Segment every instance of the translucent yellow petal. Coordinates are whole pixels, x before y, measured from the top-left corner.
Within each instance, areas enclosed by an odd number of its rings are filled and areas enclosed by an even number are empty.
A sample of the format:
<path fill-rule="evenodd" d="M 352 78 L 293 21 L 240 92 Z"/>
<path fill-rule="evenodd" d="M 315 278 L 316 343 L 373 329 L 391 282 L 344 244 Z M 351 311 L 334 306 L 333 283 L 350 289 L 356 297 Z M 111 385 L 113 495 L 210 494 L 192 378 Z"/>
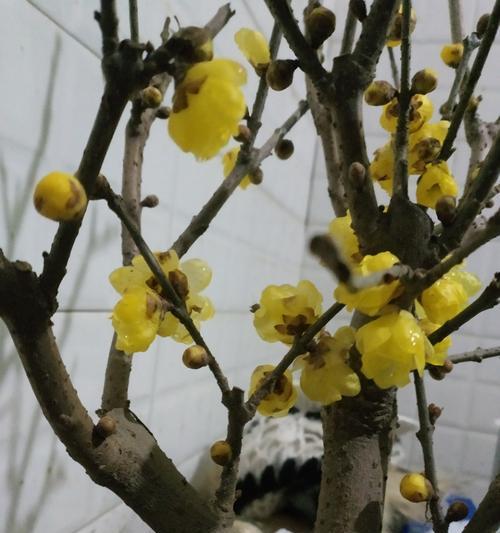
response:
<path fill-rule="evenodd" d="M 191 259 L 182 262 L 180 265 L 181 271 L 187 276 L 190 292 L 198 293 L 204 290 L 209 284 L 212 278 L 212 270 L 206 262 L 200 259 Z"/>
<path fill-rule="evenodd" d="M 332 220 L 329 225 L 329 234 L 333 237 L 347 260 L 354 261 L 358 260 L 360 254 L 359 249 L 359 245 L 357 237 L 352 228 L 352 220 L 349 212 L 343 217 L 338 217 Z"/>
<path fill-rule="evenodd" d="M 239 48 L 246 58 L 254 67 L 267 65 L 270 61 L 270 50 L 266 39 L 260 32 L 246 28 L 242 28 L 234 36 L 235 41 Z"/>

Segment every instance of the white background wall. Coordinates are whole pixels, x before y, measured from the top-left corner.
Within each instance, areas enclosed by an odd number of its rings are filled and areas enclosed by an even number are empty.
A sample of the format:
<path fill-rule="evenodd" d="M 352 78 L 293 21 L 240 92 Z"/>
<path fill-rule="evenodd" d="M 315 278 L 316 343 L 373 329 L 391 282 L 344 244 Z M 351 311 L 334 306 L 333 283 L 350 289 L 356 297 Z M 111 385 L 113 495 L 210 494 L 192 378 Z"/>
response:
<path fill-rule="evenodd" d="M 99 62 L 100 35 L 92 14 L 98 7 L 97 0 L 0 0 L 2 18 L 0 24 L 0 74 L 4 95 L 0 102 L 0 245 L 9 257 L 27 259 L 39 272 L 42 252 L 48 248 L 57 225 L 38 217 L 30 205 L 33 182 L 51 170 L 75 171 L 99 101 L 102 84 Z M 315 136 L 310 117 L 305 117 L 290 136 L 297 146 L 294 157 L 285 162 L 270 159 L 264 163 L 264 185 L 237 191 L 210 229 L 191 250 L 187 257 L 202 257 L 212 265 L 215 277 L 207 292 L 216 305 L 217 315 L 202 331 L 233 383 L 245 387 L 253 367 L 260 362 L 276 361 L 284 348 L 262 343 L 253 330 L 248 307 L 258 300 L 262 288 L 271 283 L 295 282 L 305 276 L 320 286 L 328 303 L 335 284 L 332 279 L 306 253 L 306 236 L 324 230 L 332 215 L 327 198 L 322 159 L 315 157 Z M 147 531 L 110 492 L 94 485 L 55 439 L 40 411 L 2 326 L 0 341 L 0 530 L 11 533 Z M 107 281 L 107 274 L 119 264 L 119 224 L 100 202 L 90 206 L 60 293 L 60 310 L 54 320 L 64 359 L 81 397 L 91 413 L 99 407 L 103 373 L 112 332 L 108 314 L 117 298 Z M 167 452 L 186 475 L 191 474 L 201 451 L 224 431 L 225 419 L 216 386 L 207 371 L 189 372 L 181 363 L 182 346 L 161 338 L 148 352 L 135 357 L 130 391 L 133 411 L 149 426 Z M 471 495 L 481 491 L 490 472 L 495 439 L 492 419 L 498 417 L 500 364 L 491 362 L 457 368 L 445 382 L 429 384 L 429 400 L 446 406 L 436 433 L 437 456 L 449 473 L 470 477 Z M 144 194 L 157 193 L 161 206 L 144 212 L 144 234 L 154 249 L 166 249 L 221 181 L 220 158 L 201 164 L 177 149 L 166 135 L 164 122 L 156 122 L 145 153 Z M 417 11 L 423 22 L 415 32 L 414 67 L 435 66 L 442 74 L 442 84 L 435 96 L 442 101 L 453 75 L 439 64 L 439 43 L 448 40 L 446 1 L 420 0 Z M 176 14 L 183 25 L 204 24 L 221 4 L 216 0 L 188 1 L 147 0 L 139 3 L 141 37 L 157 43 L 164 16 Z M 234 0 L 237 13 L 216 43 L 217 55 L 240 58 L 231 36 L 242 26 L 256 27 L 269 37 L 272 22 L 262 2 Z M 455 341 L 455 350 L 500 344 L 494 312 L 473 321 Z M 269 96 L 267 116 L 259 138 L 263 141 L 287 116 L 304 93 L 300 78 L 290 91 Z M 115 188 L 119 189 L 124 120 L 102 169 Z M 494 257 L 500 246 L 496 241 L 468 264 L 486 282 L 495 270 Z M 494 117 L 498 80 L 491 62 L 479 90 L 485 97 L 484 112 Z M 368 111 L 366 128 L 371 150 L 386 142 L 372 110 Z M 465 3 L 467 28 L 493 4 L 491 0 L 478 0 Z M 415 416 L 412 388 L 401 390 L 401 411 Z M 458 179 L 464 174 L 467 151 L 462 144 L 452 163 Z M 119 0 L 122 37 L 128 36 L 127 1 Z M 419 448 L 407 441 L 411 465 L 421 467 Z M 248 100 L 252 100 L 257 80 L 249 69 Z M 343 21 L 347 0 L 335 4 L 338 20 Z M 388 77 L 385 57 L 381 66 L 381 77 Z M 500 47 L 496 44 L 492 56 L 499 57 Z"/>

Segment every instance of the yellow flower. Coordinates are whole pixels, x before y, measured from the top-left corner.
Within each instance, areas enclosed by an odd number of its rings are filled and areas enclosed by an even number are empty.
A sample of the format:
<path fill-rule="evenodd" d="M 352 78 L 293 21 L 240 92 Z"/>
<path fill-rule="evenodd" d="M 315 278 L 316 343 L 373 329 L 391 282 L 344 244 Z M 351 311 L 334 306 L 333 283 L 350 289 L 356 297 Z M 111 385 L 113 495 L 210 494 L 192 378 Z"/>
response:
<path fill-rule="evenodd" d="M 433 113 L 433 106 L 431 101 L 426 95 L 416 94 L 411 97 L 408 130 L 411 134 L 416 131 L 424 125 L 424 123 L 429 121 Z M 384 106 L 380 120 L 381 126 L 388 132 L 393 133 L 396 131 L 399 112 L 399 103 L 396 97 L 393 100 Z"/>
<path fill-rule="evenodd" d="M 214 60 L 197 63 L 188 70 L 184 79 L 175 90 L 173 111 L 168 119 L 168 128 L 170 135 L 174 141 L 183 151 L 193 153 L 198 159 L 208 159 L 216 155 L 232 136 L 238 134 L 238 125 L 246 110 L 246 104 L 240 86 L 246 82 L 246 73 L 242 66 L 234 61 L 223 59 Z"/>
<path fill-rule="evenodd" d="M 156 335 L 172 337 L 176 341 L 188 344 L 192 342 L 191 336 L 186 329 L 172 313 L 166 311 L 168 303 L 163 294 L 160 286 L 141 255 L 134 257 L 130 266 L 121 267 L 112 272 L 109 277 L 112 286 L 123 296 L 115 307 L 112 317 L 115 330 L 118 336 L 117 347 L 128 345 L 127 352 L 138 351 L 145 351 Z M 211 318 L 214 314 L 214 309 L 210 299 L 199 293 L 207 287 L 211 280 L 212 274 L 210 267 L 203 261 L 199 259 L 192 259 L 180 263 L 175 250 L 155 254 L 164 273 L 175 287 L 180 297 L 184 299 L 187 311 L 198 329 L 201 322 Z M 143 333 L 135 328 L 133 321 L 140 323 L 144 321 L 144 312 L 139 304 L 139 294 L 145 294 L 155 298 L 159 305 L 160 312 L 158 321 L 154 318 L 155 330 L 149 317 L 150 327 Z M 143 335 L 150 339 L 149 343 L 144 342 Z M 136 317 L 133 309 L 137 303 Z M 128 341 L 123 340 L 126 331 Z M 133 350 L 134 345 L 139 348 Z M 129 296 L 132 292 L 135 297 Z M 151 337 L 153 329 L 155 334 Z"/>
<path fill-rule="evenodd" d="M 271 60 L 269 47 L 266 39 L 260 32 L 246 28 L 242 28 L 234 36 L 235 41 L 242 53 L 255 69 L 265 69 Z"/>
<path fill-rule="evenodd" d="M 462 60 L 464 48 L 462 43 L 454 43 L 443 46 L 440 54 L 441 58 L 446 65 L 456 69 Z"/>
<path fill-rule="evenodd" d="M 431 500 L 433 494 L 433 489 L 430 481 L 421 474 L 417 473 L 408 473 L 401 479 L 400 486 L 400 492 L 403 497 L 408 500 L 415 503 Z"/>
<path fill-rule="evenodd" d="M 426 350 L 426 362 L 438 366 L 442 366 L 447 358 L 448 352 L 452 344 L 451 336 L 447 336 L 447 337 Z M 440 328 L 440 325 L 432 322 L 427 318 L 419 319 L 419 325 L 423 332 L 428 336 L 435 331 Z"/>
<path fill-rule="evenodd" d="M 162 304 L 158 295 L 153 291 L 145 287 L 135 287 L 127 291 L 114 307 L 112 315 L 112 325 L 117 335 L 116 348 L 123 351 L 128 354 L 146 351 L 155 338 L 159 327 L 162 313 Z"/>
<path fill-rule="evenodd" d="M 316 288 L 310 281 L 303 280 L 298 283 L 297 287 L 287 284 L 278 286 L 272 285 L 266 287 L 262 293 L 258 309 L 254 315 L 254 326 L 262 339 L 268 342 L 275 342 L 280 341 L 286 344 L 292 344 L 296 335 L 302 334 L 308 326 L 314 323 L 321 313 L 322 296 Z"/>
<path fill-rule="evenodd" d="M 233 148 L 224 154 L 222 161 L 223 165 L 223 173 L 225 178 L 229 176 L 236 164 L 237 158 L 240 150 L 240 146 Z M 245 189 L 251 184 L 251 181 L 249 175 L 246 175 L 239 184 L 240 188 Z"/>
<path fill-rule="evenodd" d="M 347 364 L 347 356 L 349 350 L 355 342 L 355 331 L 349 327 L 341 327 L 333 337 L 324 334 L 318 342 L 314 352 L 300 358 L 297 366 L 302 367 L 300 382 L 301 388 L 307 397 L 324 405 L 330 404 L 341 399 L 342 396 L 356 396 L 360 391 L 360 382 L 358 376 Z"/>
<path fill-rule="evenodd" d="M 415 318 L 407 311 L 402 311 L 386 314 L 366 324 L 356 331 L 356 346 L 362 357 L 362 372 L 368 378 L 373 380 L 377 386 L 383 389 L 394 386 L 401 387 L 409 383 L 409 373 L 416 369 L 421 375 L 425 365 L 425 335 L 418 325 Z"/>
<path fill-rule="evenodd" d="M 437 324 L 442 324 L 449 320 L 463 310 L 467 304 L 469 298 L 475 294 L 479 289 L 481 285 L 477 277 L 470 273 L 463 271 L 460 266 L 456 266 L 427 289 L 422 292 L 420 299 L 426 314 L 431 321 Z"/>
<path fill-rule="evenodd" d="M 373 180 L 377 181 L 382 188 L 390 195 L 392 195 L 394 168 L 394 154 L 391 142 L 389 142 L 382 147 L 376 150 L 374 154 L 374 158 L 370 165 L 370 175 Z"/>
<path fill-rule="evenodd" d="M 427 123 L 409 136 L 409 152 L 408 156 L 409 166 L 409 172 L 412 174 L 421 174 L 425 169 L 426 164 L 431 162 L 436 158 L 440 151 L 450 125 L 449 121 L 443 120 L 433 124 Z"/>
<path fill-rule="evenodd" d="M 399 280 L 396 280 L 389 283 L 384 283 L 356 291 L 352 293 L 346 285 L 342 283 L 335 289 L 334 294 L 335 299 L 341 303 L 345 304 L 348 310 L 355 309 L 369 316 L 375 316 L 396 296 L 400 286 Z M 376 255 L 368 255 L 364 256 L 359 265 L 353 269 L 356 276 L 366 276 L 389 268 L 399 262 L 398 258 L 390 252 L 383 252 Z"/>
<path fill-rule="evenodd" d="M 277 417 L 285 416 L 297 400 L 297 391 L 293 384 L 291 372 L 287 370 L 276 382 L 271 392 L 265 396 L 256 409 L 261 415 Z M 252 374 L 249 392 L 250 397 L 254 393 L 262 381 L 269 373 L 273 371 L 275 367 L 272 365 L 261 365 L 256 367 Z"/>
<path fill-rule="evenodd" d="M 453 177 L 450 172 L 446 162 L 440 161 L 440 162 L 431 164 L 427 166 L 425 171 L 417 182 L 417 188 L 416 192 L 417 198 L 417 203 L 434 209 L 438 200 L 443 196 L 456 196 L 458 192 L 458 187 Z"/>
<path fill-rule="evenodd" d="M 359 245 L 357 237 L 352 227 L 352 221 L 350 213 L 348 211 L 345 216 L 336 218 L 331 221 L 329 225 L 329 233 L 337 243 L 345 257 L 352 262 L 357 262 L 360 257 Z"/>
<path fill-rule="evenodd" d="M 402 5 L 399 9 L 398 13 L 396 13 L 391 22 L 388 29 L 386 44 L 389 47 L 395 47 L 401 44 L 402 31 L 403 17 Z M 416 25 L 417 19 L 416 12 L 412 7 L 410 14 L 410 35 L 414 30 Z"/>
<path fill-rule="evenodd" d="M 36 186 L 33 198 L 35 207 L 40 214 L 52 220 L 60 222 L 80 219 L 84 214 L 87 204 L 87 198 L 86 193 L 81 183 L 75 176 L 63 172 L 55 171 L 43 177 Z"/>

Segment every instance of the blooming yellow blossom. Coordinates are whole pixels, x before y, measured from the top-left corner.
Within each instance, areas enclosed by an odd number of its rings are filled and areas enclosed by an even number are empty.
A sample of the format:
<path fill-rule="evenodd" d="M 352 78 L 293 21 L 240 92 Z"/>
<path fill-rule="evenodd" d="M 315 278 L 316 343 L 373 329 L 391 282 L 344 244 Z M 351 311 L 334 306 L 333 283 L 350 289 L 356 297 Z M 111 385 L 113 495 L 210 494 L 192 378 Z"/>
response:
<path fill-rule="evenodd" d="M 254 325 L 260 337 L 267 342 L 275 342 L 280 341 L 286 344 L 292 344 L 296 335 L 300 334 L 318 318 L 321 312 L 322 296 L 316 288 L 310 281 L 301 280 L 296 287 L 286 284 L 278 286 L 272 285 L 266 287 L 262 293 L 258 309 L 254 315 Z"/>
<path fill-rule="evenodd" d="M 409 117 L 408 130 L 411 134 L 416 131 L 429 121 L 433 113 L 433 106 L 431 101 L 426 95 L 416 94 L 411 97 Z M 399 112 L 399 103 L 396 97 L 393 100 L 383 107 L 380 123 L 383 128 L 388 132 L 393 133 L 396 131 Z"/>
<path fill-rule="evenodd" d="M 417 188 L 416 192 L 417 198 L 417 203 L 434 209 L 438 200 L 443 196 L 456 196 L 458 192 L 458 187 L 452 175 L 446 162 L 440 160 L 440 162 L 429 164 L 417 183 Z"/>
<path fill-rule="evenodd" d="M 356 331 L 356 346 L 362 357 L 362 372 L 368 378 L 373 380 L 377 386 L 383 389 L 394 386 L 401 387 L 409 383 L 409 373 L 415 369 L 422 375 L 425 364 L 425 335 L 411 313 L 403 310 L 384 315 L 366 324 Z"/>
<path fill-rule="evenodd" d="M 35 207 L 39 213 L 48 218 L 59 222 L 64 221 L 76 220 L 82 217 L 87 205 L 87 198 L 85 190 L 79 180 L 73 175 L 62 172 L 56 171 L 50 173 L 42 178 L 37 184 L 34 193 L 33 199 Z"/>
<path fill-rule="evenodd" d="M 359 243 L 356 235 L 352 227 L 352 219 L 350 214 L 348 211 L 345 216 L 336 218 L 331 221 L 329 225 L 329 233 L 335 240 L 346 258 L 353 262 L 357 262 L 360 258 Z"/>
<path fill-rule="evenodd" d="M 394 168 L 394 154 L 391 142 L 388 142 L 382 147 L 376 150 L 374 154 L 374 158 L 370 165 L 370 175 L 373 180 L 377 181 L 382 188 L 390 195 L 392 195 Z"/>
<path fill-rule="evenodd" d="M 349 327 L 341 327 L 333 337 L 324 334 L 318 342 L 314 352 L 300 358 L 297 365 L 302 368 L 300 383 L 301 388 L 307 397 L 324 405 L 330 404 L 341 399 L 342 396 L 356 396 L 360 391 L 360 382 L 358 376 L 347 364 L 347 356 L 349 350 L 355 342 L 355 331 Z"/>
<path fill-rule="evenodd" d="M 235 147 L 230 150 L 224 154 L 222 161 L 223 165 L 223 173 L 225 178 L 229 175 L 234 168 L 236 164 L 237 158 L 241 147 Z M 250 176 L 246 175 L 239 184 L 240 188 L 245 189 L 251 184 Z"/>
<path fill-rule="evenodd" d="M 389 47 L 395 47 L 401 45 L 402 33 L 403 16 L 402 5 L 397 12 L 393 18 L 389 26 L 386 41 L 386 45 Z M 416 12 L 412 7 L 410 14 L 410 35 L 414 30 L 416 25 L 417 19 Z"/>
<path fill-rule="evenodd" d="M 409 169 L 410 174 L 421 174 L 425 169 L 425 165 L 435 159 L 439 152 L 446 136 L 450 125 L 449 121 L 442 120 L 436 123 L 425 123 L 420 129 L 409 135 L 409 151 L 408 155 Z"/>
<path fill-rule="evenodd" d="M 277 417 L 285 416 L 297 400 L 297 391 L 293 384 L 292 376 L 290 371 L 286 371 L 276 382 L 272 390 L 258 405 L 257 410 L 261 415 Z M 261 365 L 256 367 L 252 374 L 249 392 L 250 397 L 254 393 L 262 381 L 269 373 L 273 371 L 275 367 L 272 365 Z"/>
<path fill-rule="evenodd" d="M 242 28 L 235 34 L 234 38 L 236 43 L 243 54 L 253 67 L 257 69 L 265 69 L 271 60 L 269 47 L 266 39 L 260 32 L 246 28 Z"/>
<path fill-rule="evenodd" d="M 465 308 L 470 297 L 474 295 L 479 289 L 481 285 L 477 277 L 473 274 L 463 271 L 460 266 L 456 266 L 427 289 L 422 292 L 420 299 L 422 305 L 428 318 L 433 322 L 437 324 L 442 324 L 449 320 Z"/>
<path fill-rule="evenodd" d="M 440 54 L 441 58 L 446 65 L 456 69 L 462 60 L 464 48 L 462 43 L 454 43 L 443 46 Z"/>
<path fill-rule="evenodd" d="M 238 126 L 246 110 L 246 104 L 240 86 L 246 82 L 246 73 L 241 65 L 233 61 L 225 59 L 216 59 L 197 63 L 188 70 L 184 79 L 175 90 L 173 111 L 168 119 L 168 129 L 171 137 L 183 151 L 193 153 L 198 159 L 208 159 L 216 155 L 222 147 L 226 145 L 230 138 L 238 133 Z"/>
<path fill-rule="evenodd" d="M 112 320 L 113 326 L 117 334 L 117 348 L 130 353 L 147 350 L 156 335 L 172 337 L 176 341 L 188 344 L 192 342 L 191 337 L 184 326 L 168 309 L 168 303 L 159 285 L 142 256 L 139 255 L 133 258 L 131 265 L 118 268 L 110 274 L 109 279 L 112 285 L 123 297 L 113 309 Z M 180 263 L 176 251 L 171 250 L 155 254 L 155 255 L 165 275 L 172 281 L 181 280 L 183 286 L 178 286 L 178 294 L 184 299 L 187 311 L 198 328 L 201 322 L 214 316 L 214 309 L 210 299 L 199 293 L 207 287 L 211 280 L 211 270 L 205 262 L 199 259 L 192 259 Z"/>
<path fill-rule="evenodd" d="M 389 283 L 383 283 L 353 292 L 349 290 L 348 286 L 342 283 L 335 289 L 334 294 L 335 299 L 339 302 L 345 304 L 348 310 L 355 309 L 370 316 L 376 316 L 397 294 L 400 288 L 400 284 L 398 280 L 394 280 Z M 394 266 L 399 260 L 396 256 L 389 252 L 383 252 L 376 255 L 365 255 L 359 264 L 353 268 L 354 274 L 358 276 L 367 276 Z"/>
<path fill-rule="evenodd" d="M 438 366 L 442 366 L 447 358 L 448 352 L 452 344 L 451 336 L 447 336 L 441 341 L 435 344 L 429 349 L 426 350 L 426 362 Z M 428 336 L 441 327 L 440 325 L 432 322 L 427 318 L 419 319 L 419 325 L 423 332 Z"/>

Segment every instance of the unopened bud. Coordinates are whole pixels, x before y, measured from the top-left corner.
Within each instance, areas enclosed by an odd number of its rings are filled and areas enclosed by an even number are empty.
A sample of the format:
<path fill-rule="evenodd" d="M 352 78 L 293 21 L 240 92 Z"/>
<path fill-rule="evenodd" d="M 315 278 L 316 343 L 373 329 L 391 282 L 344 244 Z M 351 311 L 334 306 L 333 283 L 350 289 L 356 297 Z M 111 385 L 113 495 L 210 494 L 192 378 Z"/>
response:
<path fill-rule="evenodd" d="M 349 175 L 355 187 L 361 187 L 364 182 L 366 175 L 366 169 L 362 164 L 358 162 L 353 162 L 349 168 Z"/>
<path fill-rule="evenodd" d="M 238 127 L 238 133 L 234 138 L 237 142 L 244 143 L 249 141 L 251 134 L 251 132 L 247 125 L 241 124 Z"/>
<path fill-rule="evenodd" d="M 358 21 L 362 23 L 367 16 L 367 11 L 366 4 L 364 0 L 350 0 L 349 5 L 349 10 L 354 14 Z"/>
<path fill-rule="evenodd" d="M 263 180 L 263 172 L 259 166 L 258 168 L 248 174 L 249 179 L 252 184 L 257 185 L 261 184 Z"/>
<path fill-rule="evenodd" d="M 108 415 L 104 415 L 106 416 L 101 417 L 95 427 L 96 431 L 102 438 L 106 438 L 116 432 L 116 423 L 115 419 Z"/>
<path fill-rule="evenodd" d="M 285 160 L 291 157 L 294 151 L 294 145 L 292 141 L 288 139 L 282 139 L 276 144 L 275 151 L 276 154 L 279 159 Z"/>
<path fill-rule="evenodd" d="M 415 94 L 427 94 L 435 90 L 438 81 L 437 72 L 433 69 L 427 68 L 417 72 L 412 79 L 411 87 L 411 91 Z"/>
<path fill-rule="evenodd" d="M 442 49 L 440 54 L 441 58 L 446 65 L 452 68 L 457 68 L 462 60 L 464 48 L 462 43 L 455 43 L 453 44 L 445 45 Z"/>
<path fill-rule="evenodd" d="M 442 412 L 442 408 L 433 403 L 432 403 L 428 405 L 428 407 L 429 419 L 431 424 L 434 425 L 438 418 L 441 416 Z"/>
<path fill-rule="evenodd" d="M 152 194 L 151 195 L 147 195 L 140 203 L 141 207 L 146 208 L 153 208 L 159 205 L 159 199 L 156 195 Z"/>
<path fill-rule="evenodd" d="M 191 369 L 198 369 L 204 367 L 208 365 L 208 355 L 204 347 L 197 345 L 193 345 L 185 350 L 182 357 L 182 360 L 185 366 Z"/>
<path fill-rule="evenodd" d="M 440 198 L 436 203 L 436 207 L 435 207 L 437 218 L 441 221 L 444 226 L 448 226 L 452 224 L 455 219 L 456 215 L 456 199 L 454 196 L 446 195 Z"/>
<path fill-rule="evenodd" d="M 476 27 L 476 32 L 480 38 L 482 38 L 484 34 L 489 23 L 490 18 L 490 14 L 486 13 L 481 16 L 478 20 Z"/>
<path fill-rule="evenodd" d="M 163 99 L 163 96 L 160 90 L 153 86 L 149 86 L 141 91 L 141 98 L 143 102 L 146 107 L 158 107 L 161 103 Z"/>
<path fill-rule="evenodd" d="M 400 9 L 394 16 L 390 23 L 386 39 L 390 43 L 399 44 L 402 38 L 403 16 L 402 9 Z M 409 33 L 411 34 L 414 30 L 416 25 L 417 19 L 415 10 L 412 7 L 410 17 Z"/>
<path fill-rule="evenodd" d="M 295 69 L 299 66 L 297 60 L 275 60 L 270 63 L 266 72 L 266 80 L 269 87 L 276 91 L 281 91 L 289 87 L 292 83 Z"/>
<path fill-rule="evenodd" d="M 462 501 L 454 501 L 450 506 L 447 511 L 445 518 L 445 521 L 449 523 L 453 522 L 457 522 L 463 520 L 467 517 L 469 513 L 469 509 L 466 503 Z"/>
<path fill-rule="evenodd" d="M 440 381 L 444 379 L 446 375 L 446 374 L 441 366 L 436 366 L 430 365 L 428 368 L 429 375 L 435 380 Z"/>
<path fill-rule="evenodd" d="M 453 371 L 454 366 L 453 362 L 449 359 L 446 359 L 443 364 L 442 367 L 444 373 L 447 374 L 451 373 L 452 369 Z"/>
<path fill-rule="evenodd" d="M 187 296 L 189 292 L 189 286 L 187 276 L 180 270 L 176 269 L 168 272 L 168 278 L 170 282 L 178 296 L 184 300 Z"/>
<path fill-rule="evenodd" d="M 213 461 L 217 464 L 221 466 L 228 464 L 232 457 L 232 450 L 230 445 L 227 441 L 221 440 L 215 442 L 210 449 L 210 455 Z"/>
<path fill-rule="evenodd" d="M 476 111 L 482 99 L 483 98 L 479 95 L 480 96 L 475 96 L 473 95 L 469 100 L 467 107 L 467 111 L 472 113 Z"/>
<path fill-rule="evenodd" d="M 157 109 L 156 113 L 156 117 L 159 119 L 164 119 L 162 120 L 168 119 L 171 113 L 171 108 L 166 106 L 162 106 Z"/>
<path fill-rule="evenodd" d="M 364 92 L 364 97 L 365 101 L 368 105 L 377 106 L 385 105 L 391 101 L 394 97 L 396 93 L 396 90 L 389 82 L 381 80 L 377 80 L 372 82 Z"/>
<path fill-rule="evenodd" d="M 433 488 L 429 480 L 419 473 L 407 473 L 402 479 L 400 483 L 400 492 L 403 497 L 408 500 L 415 503 L 426 501 L 429 501 L 433 495 Z"/>
<path fill-rule="evenodd" d="M 304 22 L 308 38 L 311 45 L 314 49 L 319 48 L 324 42 L 328 38 L 332 35 L 335 30 L 336 24 L 336 15 L 331 11 L 323 6 L 319 6 L 311 10 L 304 18 Z"/>

